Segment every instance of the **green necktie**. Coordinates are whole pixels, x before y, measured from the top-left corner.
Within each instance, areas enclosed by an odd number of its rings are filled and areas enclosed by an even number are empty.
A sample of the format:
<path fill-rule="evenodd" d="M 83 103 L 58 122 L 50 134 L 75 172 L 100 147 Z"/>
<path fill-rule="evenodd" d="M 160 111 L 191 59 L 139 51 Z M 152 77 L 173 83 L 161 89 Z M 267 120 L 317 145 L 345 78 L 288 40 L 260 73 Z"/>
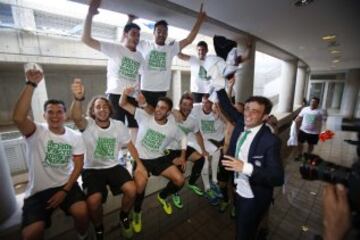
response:
<path fill-rule="evenodd" d="M 242 136 L 237 142 L 236 147 L 235 156 L 233 157 L 237 158 L 238 158 L 238 157 L 241 147 L 245 141 L 247 137 L 251 131 L 250 130 L 246 130 Z M 239 174 L 237 171 L 235 174 L 235 178 L 238 178 Z"/>

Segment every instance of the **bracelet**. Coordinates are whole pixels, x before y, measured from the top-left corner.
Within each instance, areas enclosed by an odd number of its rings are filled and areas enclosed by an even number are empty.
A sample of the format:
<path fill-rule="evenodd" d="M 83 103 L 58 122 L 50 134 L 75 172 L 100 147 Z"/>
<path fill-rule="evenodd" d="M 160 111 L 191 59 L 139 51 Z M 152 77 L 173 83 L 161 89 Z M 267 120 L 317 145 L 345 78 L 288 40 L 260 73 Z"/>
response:
<path fill-rule="evenodd" d="M 67 194 L 69 193 L 69 191 L 63 188 L 60 190 L 64 192 Z"/>
<path fill-rule="evenodd" d="M 30 85 L 34 88 L 36 88 L 38 85 L 35 83 L 30 81 L 26 81 L 25 85 L 26 83 L 26 85 Z"/>
<path fill-rule="evenodd" d="M 74 97 L 74 98 L 76 101 L 80 101 L 80 102 L 85 100 L 85 96 L 84 96 L 80 98 L 78 98 Z"/>

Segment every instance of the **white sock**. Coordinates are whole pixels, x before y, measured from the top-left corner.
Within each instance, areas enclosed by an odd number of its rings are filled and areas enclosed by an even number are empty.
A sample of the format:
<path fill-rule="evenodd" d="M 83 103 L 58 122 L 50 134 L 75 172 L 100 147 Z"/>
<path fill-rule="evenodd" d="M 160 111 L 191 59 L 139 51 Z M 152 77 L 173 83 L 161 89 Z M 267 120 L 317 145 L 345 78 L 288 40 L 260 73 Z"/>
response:
<path fill-rule="evenodd" d="M 218 183 L 217 174 L 220 157 L 220 150 L 217 150 L 212 156 L 211 166 L 212 178 L 212 182 L 216 184 Z"/>
<path fill-rule="evenodd" d="M 210 189 L 209 171 L 209 162 L 208 158 L 205 158 L 205 160 L 203 168 L 201 172 L 202 182 L 203 180 L 204 190 L 206 191 Z"/>

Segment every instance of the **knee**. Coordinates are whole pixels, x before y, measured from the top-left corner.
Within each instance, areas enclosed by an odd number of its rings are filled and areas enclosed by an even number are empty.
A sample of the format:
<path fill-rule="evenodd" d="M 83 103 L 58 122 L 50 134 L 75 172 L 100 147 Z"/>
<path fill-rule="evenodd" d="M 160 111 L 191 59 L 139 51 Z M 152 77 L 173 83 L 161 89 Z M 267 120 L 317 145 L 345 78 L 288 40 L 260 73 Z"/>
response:
<path fill-rule="evenodd" d="M 87 198 L 86 202 L 89 209 L 89 210 L 93 211 L 98 209 L 101 206 L 102 202 L 102 197 L 100 193 L 96 193 L 91 195 Z"/>
<path fill-rule="evenodd" d="M 26 227 L 22 230 L 22 239 L 24 240 L 41 239 L 42 239 L 43 235 L 44 235 L 45 223 L 43 222 L 36 222 L 38 223 L 34 223 Z"/>
<path fill-rule="evenodd" d="M 80 201 L 71 205 L 70 210 L 71 215 L 75 218 L 74 219 L 81 221 L 87 221 L 88 219 L 88 212 L 87 203 L 84 201 Z"/>
<path fill-rule="evenodd" d="M 177 186 L 180 187 L 184 185 L 185 181 L 184 177 L 181 173 L 180 175 L 173 179 L 173 183 Z"/>
<path fill-rule="evenodd" d="M 122 191 L 124 195 L 125 196 L 132 199 L 135 199 L 136 193 L 136 186 L 134 181 L 130 181 L 128 182 L 123 185 Z"/>

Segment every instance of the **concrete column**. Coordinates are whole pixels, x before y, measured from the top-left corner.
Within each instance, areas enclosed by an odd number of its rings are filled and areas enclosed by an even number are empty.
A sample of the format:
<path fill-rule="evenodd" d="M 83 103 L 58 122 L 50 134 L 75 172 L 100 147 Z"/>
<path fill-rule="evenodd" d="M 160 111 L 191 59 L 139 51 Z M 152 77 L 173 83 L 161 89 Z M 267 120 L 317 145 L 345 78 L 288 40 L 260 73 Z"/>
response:
<path fill-rule="evenodd" d="M 344 91 L 342 98 L 341 106 L 340 111 L 342 116 L 348 118 L 353 118 L 355 113 L 355 108 L 359 92 L 360 84 L 360 69 L 353 69 L 355 70 L 350 70 L 347 74 Z"/>
<path fill-rule="evenodd" d="M 306 73 L 305 68 L 301 67 L 298 67 L 297 70 L 296 77 L 295 92 L 294 101 L 294 105 L 297 106 L 302 105 L 304 96 L 304 92 L 306 79 Z"/>
<path fill-rule="evenodd" d="M 297 60 L 295 61 L 283 61 L 282 66 L 281 87 L 279 97 L 279 103 L 277 111 L 280 113 L 291 112 L 292 112 L 293 108 L 294 97 L 297 67 Z"/>
<path fill-rule="evenodd" d="M 235 77 L 236 81 L 235 82 L 235 86 L 236 94 L 235 98 L 236 102 L 245 102 L 245 100 L 249 97 L 253 95 L 254 84 L 255 56 L 256 43 L 254 40 L 252 43 L 252 48 L 250 54 L 250 59 L 240 65 L 241 69 L 240 70 L 236 72 Z M 244 52 L 246 48 L 246 43 L 245 41 L 243 42 L 238 42 L 238 48 L 243 49 Z"/>
<path fill-rule="evenodd" d="M 0 196 L 2 196 L 0 207 L 0 225 L 4 222 L 14 213 L 17 208 L 17 205 L 12 181 L 9 167 L 2 140 L 0 138 L 0 192 Z"/>
<path fill-rule="evenodd" d="M 182 85 L 181 72 L 180 70 L 176 70 L 172 72 L 172 95 L 173 105 L 177 107 L 180 100 L 182 93 Z"/>
<path fill-rule="evenodd" d="M 33 120 L 37 122 L 44 122 L 44 121 L 43 112 L 44 114 L 43 107 L 44 103 L 48 100 L 47 90 L 45 81 L 45 77 L 38 85 L 33 94 L 31 105 L 33 116 Z"/>
<path fill-rule="evenodd" d="M 342 88 L 343 84 L 341 83 L 335 83 L 333 94 L 331 105 L 331 108 L 336 109 L 338 109 L 340 106 L 341 100 Z"/>

